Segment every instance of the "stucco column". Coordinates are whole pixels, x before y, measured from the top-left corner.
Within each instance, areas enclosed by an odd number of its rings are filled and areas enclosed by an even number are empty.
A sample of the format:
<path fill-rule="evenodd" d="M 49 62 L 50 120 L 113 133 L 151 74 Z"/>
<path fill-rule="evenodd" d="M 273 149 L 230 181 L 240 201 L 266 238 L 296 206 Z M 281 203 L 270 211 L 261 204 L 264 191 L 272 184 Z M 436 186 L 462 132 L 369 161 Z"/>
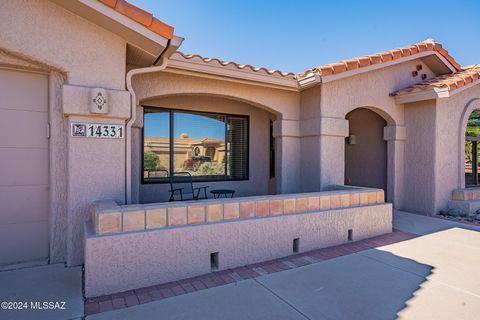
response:
<path fill-rule="evenodd" d="M 305 119 L 301 123 L 301 166 L 301 191 L 306 192 L 312 192 L 324 190 L 328 185 L 335 184 L 344 184 L 344 173 L 345 151 L 344 140 L 348 133 L 348 121 L 342 118 L 324 117 Z"/>
<path fill-rule="evenodd" d="M 67 146 L 66 150 L 68 164 L 67 179 L 67 218 L 66 261 L 69 266 L 83 264 L 84 240 L 84 230 L 85 222 L 90 219 L 90 210 L 92 202 L 96 200 L 109 199 L 117 200 L 120 204 L 125 203 L 125 120 L 130 117 L 130 94 L 126 91 L 68 85 L 64 85 L 62 91 L 63 113 L 67 120 Z M 123 137 L 107 137 L 103 135 L 99 137 L 90 137 L 86 135 L 86 126 L 83 130 L 81 125 L 100 124 L 109 128 L 113 125 L 118 125 L 123 128 Z M 100 109 L 95 102 L 97 93 L 101 93 L 106 102 Z M 75 133 L 72 128 L 72 124 L 75 124 Z"/>
<path fill-rule="evenodd" d="M 405 126 L 395 125 L 389 125 L 384 128 L 384 140 L 387 141 L 387 187 L 386 194 L 387 202 L 392 202 L 395 208 L 402 208 L 402 198 L 404 182 L 404 160 L 405 150 L 406 130 Z"/>
<path fill-rule="evenodd" d="M 277 193 L 294 193 L 300 191 L 300 144 L 299 121 L 295 120 L 284 120 L 280 119 L 273 123 L 273 135 L 275 139 L 276 155 L 275 157 L 276 171 Z"/>
<path fill-rule="evenodd" d="M 325 117 L 326 116 L 302 122 L 302 136 L 305 137 L 316 135 L 319 143 L 319 160 L 320 174 L 319 176 L 320 190 L 324 190 L 328 186 L 334 184 L 344 185 L 345 165 L 345 139 L 348 135 L 348 122 L 345 118 Z"/>

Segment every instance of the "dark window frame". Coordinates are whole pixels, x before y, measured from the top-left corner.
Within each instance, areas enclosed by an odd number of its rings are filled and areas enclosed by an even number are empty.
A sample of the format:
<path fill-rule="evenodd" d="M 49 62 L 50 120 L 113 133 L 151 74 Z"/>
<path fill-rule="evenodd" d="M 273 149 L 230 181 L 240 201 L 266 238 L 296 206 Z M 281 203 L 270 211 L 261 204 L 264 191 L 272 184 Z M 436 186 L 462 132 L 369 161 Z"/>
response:
<path fill-rule="evenodd" d="M 271 179 L 275 178 L 276 173 L 276 169 L 275 158 L 276 157 L 275 152 L 275 139 L 273 135 L 273 122 L 271 119 L 269 122 L 269 178 Z"/>
<path fill-rule="evenodd" d="M 173 135 L 174 137 L 174 119 L 173 114 L 176 112 L 204 115 L 208 114 L 213 115 L 220 115 L 225 116 L 227 120 L 228 117 L 246 118 L 246 128 L 247 132 L 246 143 L 246 160 L 245 177 L 241 178 L 227 178 L 227 164 L 225 161 L 225 174 L 223 179 L 217 178 L 200 178 L 196 179 L 194 176 L 193 182 L 215 182 L 238 181 L 245 181 L 250 180 L 250 116 L 237 114 L 205 111 L 198 111 L 187 109 L 164 108 L 152 106 L 143 105 L 144 110 L 150 110 L 154 112 L 169 112 L 169 143 L 170 147 L 169 156 L 169 162 L 170 174 L 168 178 L 158 181 L 146 180 L 144 176 L 144 141 L 144 136 L 145 124 L 142 128 L 141 133 L 141 163 L 140 168 L 141 184 L 169 184 L 172 176 L 174 160 Z M 227 141 L 227 121 L 225 123 L 225 141 Z M 143 115 L 145 118 L 145 111 Z M 207 177 L 205 176 L 198 176 L 201 177 Z"/>
<path fill-rule="evenodd" d="M 480 150 L 479 151 L 480 147 L 479 144 L 480 138 L 476 137 L 466 136 L 465 141 L 471 141 L 472 145 L 472 183 L 468 184 L 467 181 L 466 173 L 464 173 L 465 175 L 465 188 L 478 188 L 480 185 L 480 179 L 478 171 L 478 164 L 480 156 L 479 154 Z"/>

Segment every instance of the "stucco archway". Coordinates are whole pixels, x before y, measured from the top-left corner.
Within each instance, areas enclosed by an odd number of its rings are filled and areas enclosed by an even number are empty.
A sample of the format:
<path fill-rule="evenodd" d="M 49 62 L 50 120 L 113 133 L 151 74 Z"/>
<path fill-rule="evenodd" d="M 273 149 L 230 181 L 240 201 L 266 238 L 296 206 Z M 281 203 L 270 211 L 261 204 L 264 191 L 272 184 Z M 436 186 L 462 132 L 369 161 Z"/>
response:
<path fill-rule="evenodd" d="M 387 144 L 384 138 L 384 128 L 387 124 L 387 120 L 369 108 L 358 108 L 349 112 L 346 117 L 349 123 L 349 136 L 345 140 L 345 184 L 350 185 L 377 188 L 387 191 Z"/>
<path fill-rule="evenodd" d="M 179 99 L 188 97 L 197 98 L 206 98 L 204 97 L 220 100 L 239 102 L 263 110 L 272 114 L 276 117 L 281 118 L 283 114 L 273 106 L 269 106 L 250 100 L 246 99 L 233 95 L 223 94 L 201 93 L 170 93 L 168 94 L 156 95 L 141 99 L 139 103 L 141 105 L 150 105 L 159 101 L 171 98 L 179 98 Z"/>
<path fill-rule="evenodd" d="M 469 101 L 465 106 L 461 117 L 461 121 L 459 125 L 458 136 L 458 141 L 460 148 L 459 157 L 458 180 L 458 188 L 466 188 L 465 170 L 466 156 L 465 150 L 466 140 L 466 131 L 467 125 L 469 118 L 473 111 L 480 110 L 480 98 L 474 98 Z"/>
<path fill-rule="evenodd" d="M 282 115 L 282 118 L 293 119 L 299 119 L 299 97 L 297 92 L 281 90 L 259 86 L 253 86 L 247 84 L 216 80 L 210 80 L 197 76 L 175 74 L 167 72 L 157 72 L 155 73 L 139 75 L 132 80 L 132 85 L 136 93 L 137 105 L 145 101 L 173 96 L 206 96 L 223 98 L 229 100 L 242 102 L 273 113 Z"/>

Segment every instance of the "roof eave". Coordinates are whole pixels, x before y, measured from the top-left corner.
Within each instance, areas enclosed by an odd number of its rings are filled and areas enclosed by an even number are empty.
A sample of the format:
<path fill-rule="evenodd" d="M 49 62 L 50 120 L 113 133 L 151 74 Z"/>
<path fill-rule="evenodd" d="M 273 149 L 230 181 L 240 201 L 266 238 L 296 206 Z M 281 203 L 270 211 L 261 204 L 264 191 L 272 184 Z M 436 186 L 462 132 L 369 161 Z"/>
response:
<path fill-rule="evenodd" d="M 201 77 L 225 80 L 230 81 L 258 85 L 292 91 L 299 91 L 298 83 L 296 79 L 270 75 L 266 74 L 253 72 L 245 70 L 229 68 L 201 63 L 183 60 L 172 57 L 168 62 L 167 68 L 163 71 L 166 72 L 181 74 L 187 74 Z"/>
<path fill-rule="evenodd" d="M 394 96 L 396 104 L 402 104 L 415 102 L 429 100 L 433 100 L 441 98 L 445 98 L 450 96 L 450 93 L 447 87 L 443 87 L 441 88 L 431 88 L 427 90 L 423 90 L 406 93 L 398 94 Z"/>
<path fill-rule="evenodd" d="M 297 78 L 299 89 L 301 90 L 305 90 L 309 88 L 313 87 L 321 83 L 321 77 L 319 73 L 320 72 L 310 72 L 304 76 L 298 79 Z"/>
<path fill-rule="evenodd" d="M 463 86 L 455 90 L 451 91 L 450 92 L 450 96 L 457 94 L 468 89 L 477 85 L 480 85 L 480 79 L 477 80 L 473 82 Z"/>
<path fill-rule="evenodd" d="M 169 58 L 176 52 L 183 42 L 184 40 L 184 38 L 176 36 L 172 36 L 174 37 L 170 40 L 169 46 L 166 49 L 162 54 L 162 57 Z M 160 61 L 157 63 L 161 63 Z"/>
<path fill-rule="evenodd" d="M 441 87 L 433 87 L 428 89 L 409 92 L 399 93 L 394 94 L 395 100 L 397 104 L 416 102 L 426 100 L 448 98 L 462 92 L 480 84 L 480 79 L 475 81 L 461 87 L 454 89 L 450 90 L 447 86 Z"/>
<path fill-rule="evenodd" d="M 154 32 L 137 22 L 96 0 L 79 0 L 75 1 L 55 0 L 50 0 L 67 10 L 83 18 L 92 22 L 124 39 L 130 44 L 151 56 L 151 66 L 158 57 L 169 46 L 169 39 Z"/>

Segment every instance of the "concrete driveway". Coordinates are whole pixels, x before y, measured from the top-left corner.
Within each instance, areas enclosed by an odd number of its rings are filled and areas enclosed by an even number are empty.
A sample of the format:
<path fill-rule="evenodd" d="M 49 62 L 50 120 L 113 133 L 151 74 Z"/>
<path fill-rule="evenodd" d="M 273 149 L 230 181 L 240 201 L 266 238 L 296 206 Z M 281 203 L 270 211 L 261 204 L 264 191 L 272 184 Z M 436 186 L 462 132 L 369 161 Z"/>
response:
<path fill-rule="evenodd" d="M 368 250 L 290 270 L 267 275 L 253 279 L 144 304 L 124 309 L 102 313 L 87 317 L 87 319 L 259 319 L 466 319 L 477 319 L 480 312 L 480 232 L 469 230 L 460 225 L 437 219 L 396 212 L 395 217 L 395 226 L 424 236 L 391 245 Z"/>
<path fill-rule="evenodd" d="M 87 317 L 87 319 L 273 319 L 453 319 L 478 319 L 480 311 L 480 228 L 443 220 L 401 212 L 394 212 L 394 227 L 403 231 L 423 235 L 417 238 L 340 257 L 227 285 L 199 291 L 123 309 L 102 313 Z M 65 301 L 66 310 L 0 310 L 0 319 L 79 319 L 83 317 L 82 268 L 66 268 L 62 265 L 49 265 L 33 268 L 0 272 L 0 301 Z"/>
<path fill-rule="evenodd" d="M 0 303 L 2 303 L 0 310 L 0 320 L 47 319 L 52 320 L 59 319 L 81 319 L 84 314 L 84 304 L 82 292 L 82 267 L 76 267 L 67 268 L 62 264 L 52 264 L 43 266 L 0 272 Z M 6 302 L 17 303 L 17 308 L 6 309 L 4 303 Z M 20 301 L 22 309 L 18 309 Z"/>

